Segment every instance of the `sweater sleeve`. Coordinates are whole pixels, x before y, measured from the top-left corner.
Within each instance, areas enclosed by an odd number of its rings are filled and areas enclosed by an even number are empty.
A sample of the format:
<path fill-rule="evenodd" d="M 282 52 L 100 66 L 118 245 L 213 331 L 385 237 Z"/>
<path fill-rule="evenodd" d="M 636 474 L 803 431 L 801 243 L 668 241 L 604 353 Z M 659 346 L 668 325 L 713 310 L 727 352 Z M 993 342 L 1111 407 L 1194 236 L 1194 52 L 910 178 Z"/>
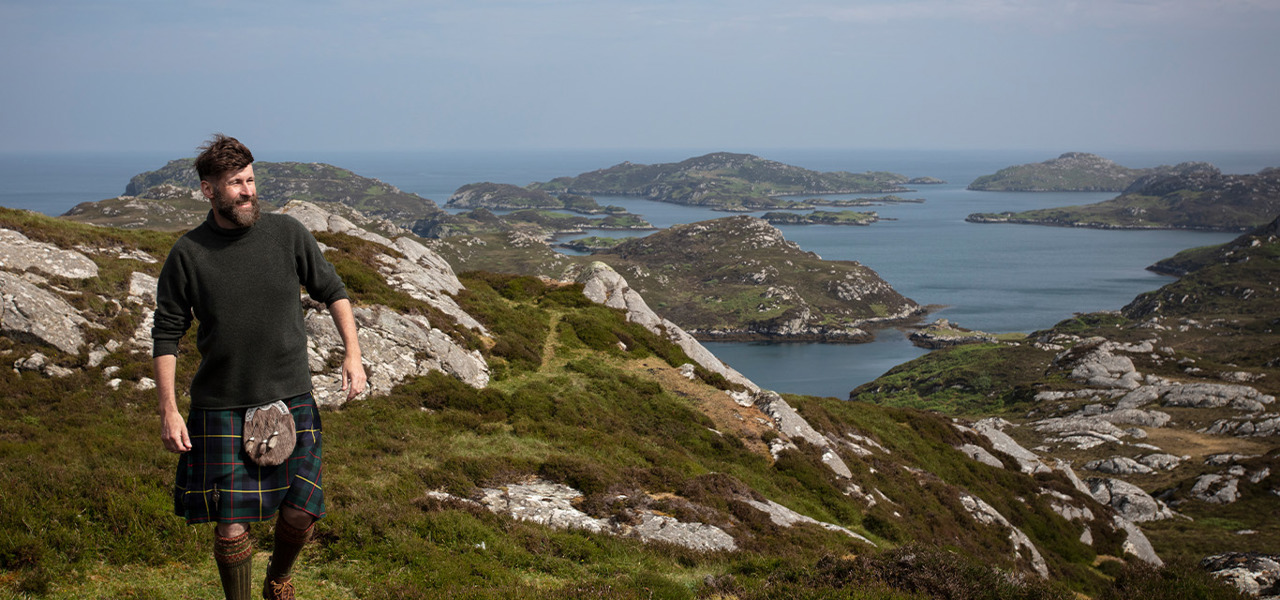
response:
<path fill-rule="evenodd" d="M 179 342 L 190 326 L 193 319 L 191 303 L 186 294 L 187 286 L 181 251 L 176 247 L 169 254 L 158 279 L 156 299 L 157 305 L 154 315 L 152 332 L 153 344 L 153 356 L 174 355 L 178 353 Z"/>
<path fill-rule="evenodd" d="M 298 235 L 296 253 L 297 275 L 313 300 L 328 305 L 338 300 L 349 298 L 345 286 L 334 267 L 324 256 L 312 233 L 290 216 Z"/>

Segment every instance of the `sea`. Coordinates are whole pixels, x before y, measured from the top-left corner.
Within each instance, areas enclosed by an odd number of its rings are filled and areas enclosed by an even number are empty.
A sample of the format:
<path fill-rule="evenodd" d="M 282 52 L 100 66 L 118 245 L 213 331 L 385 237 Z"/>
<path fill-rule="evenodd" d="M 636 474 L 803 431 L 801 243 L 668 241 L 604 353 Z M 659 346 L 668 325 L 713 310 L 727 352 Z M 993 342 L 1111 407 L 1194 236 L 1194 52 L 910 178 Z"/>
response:
<path fill-rule="evenodd" d="M 1119 309 L 1139 295 L 1172 281 L 1145 268 L 1184 249 L 1225 243 L 1237 234 L 1178 231 L 1113 231 L 1006 224 L 976 224 L 963 221 L 968 214 L 1088 204 L 1116 197 L 1115 193 L 1034 193 L 969 191 L 965 188 L 973 179 L 1011 165 L 1045 161 L 1063 151 L 1007 150 L 748 149 L 739 151 L 817 171 L 889 171 L 913 177 L 932 176 L 946 184 L 914 186 L 915 191 L 897 195 L 925 201 L 853 209 L 878 212 L 882 220 L 869 226 L 793 225 L 778 227 L 788 239 L 826 259 L 856 261 L 871 268 L 899 292 L 921 304 L 935 307 L 924 321 L 945 318 L 962 327 L 996 333 L 1037 331 L 1080 313 Z M 327 162 L 423 196 L 442 206 L 459 186 L 479 182 L 525 184 L 605 168 L 627 161 L 644 164 L 675 162 L 721 149 L 577 149 L 573 150 L 481 150 L 389 152 L 279 152 L 255 157 L 262 161 Z M 717 356 L 765 388 L 781 392 L 845 398 L 856 387 L 926 352 L 907 341 L 908 329 L 891 327 L 877 330 L 875 341 L 862 344 L 718 342 L 705 344 Z M 132 175 L 159 168 L 177 156 L 158 153 L 0 154 L 0 205 L 59 216 L 77 204 L 120 196 Z M 1251 173 L 1280 165 L 1280 151 L 1106 151 L 1089 150 L 1129 167 L 1148 167 L 1192 161 L 1212 162 L 1225 173 Z M 596 197 L 601 205 L 620 205 L 660 228 L 726 216 L 730 213 L 627 197 Z M 581 235 L 640 236 L 650 232 L 590 231 Z"/>

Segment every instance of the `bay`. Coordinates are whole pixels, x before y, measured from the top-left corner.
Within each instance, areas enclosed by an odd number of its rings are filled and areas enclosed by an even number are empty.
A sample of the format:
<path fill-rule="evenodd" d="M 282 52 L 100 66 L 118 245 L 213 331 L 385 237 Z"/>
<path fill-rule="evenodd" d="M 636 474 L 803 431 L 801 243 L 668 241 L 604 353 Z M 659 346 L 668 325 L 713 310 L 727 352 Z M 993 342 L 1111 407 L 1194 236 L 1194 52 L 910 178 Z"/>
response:
<path fill-rule="evenodd" d="M 1223 243 L 1236 235 L 1175 231 L 1110 231 L 964 222 L 967 214 L 1086 204 L 1108 199 L 1116 194 L 976 192 L 963 189 L 975 178 L 1011 165 L 1048 160 L 1061 152 L 1031 151 L 777 149 L 749 151 L 766 158 L 819 171 L 890 171 L 910 176 L 932 176 L 948 181 L 899 196 L 926 199 L 923 204 L 891 204 L 854 210 L 876 210 L 884 220 L 866 227 L 812 225 L 779 227 L 790 241 L 829 260 L 855 260 L 875 270 L 898 291 L 922 304 L 945 306 L 929 318 L 948 318 L 961 326 L 993 332 L 1028 332 L 1049 327 L 1075 313 L 1119 309 L 1140 293 L 1156 289 L 1171 280 L 1144 270 L 1152 263 L 1187 248 Z M 458 186 L 483 181 L 521 185 L 603 168 L 625 161 L 644 163 L 675 162 L 713 150 L 670 149 L 532 150 L 356 153 L 280 152 L 256 156 L 263 161 L 328 162 L 444 204 Z M 840 397 L 892 367 L 926 352 L 907 343 L 904 332 L 893 328 L 878 331 L 876 342 L 855 345 L 798 343 L 708 343 L 710 350 L 764 387 L 784 392 Z M 159 168 L 175 156 L 131 154 L 125 155 L 0 155 L 0 205 L 58 215 L 80 202 L 120 195 L 132 175 Z M 1280 164 L 1280 152 L 1097 152 L 1131 168 L 1191 161 L 1210 161 L 1227 173 L 1249 173 Z M 722 212 L 625 197 L 598 197 L 599 203 L 620 205 L 661 227 L 727 216 Z M 639 236 L 650 232 L 591 231 L 584 235 Z"/>

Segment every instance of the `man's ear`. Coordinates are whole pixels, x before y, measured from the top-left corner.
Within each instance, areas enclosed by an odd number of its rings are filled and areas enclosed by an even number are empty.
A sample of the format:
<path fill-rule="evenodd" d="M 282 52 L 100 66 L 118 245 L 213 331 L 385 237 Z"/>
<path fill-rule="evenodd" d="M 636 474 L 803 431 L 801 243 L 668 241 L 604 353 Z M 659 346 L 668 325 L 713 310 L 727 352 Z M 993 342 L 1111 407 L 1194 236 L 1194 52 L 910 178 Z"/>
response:
<path fill-rule="evenodd" d="M 214 197 L 214 189 L 213 184 L 206 180 L 201 180 L 200 183 L 201 190 L 206 199 L 212 200 Z"/>

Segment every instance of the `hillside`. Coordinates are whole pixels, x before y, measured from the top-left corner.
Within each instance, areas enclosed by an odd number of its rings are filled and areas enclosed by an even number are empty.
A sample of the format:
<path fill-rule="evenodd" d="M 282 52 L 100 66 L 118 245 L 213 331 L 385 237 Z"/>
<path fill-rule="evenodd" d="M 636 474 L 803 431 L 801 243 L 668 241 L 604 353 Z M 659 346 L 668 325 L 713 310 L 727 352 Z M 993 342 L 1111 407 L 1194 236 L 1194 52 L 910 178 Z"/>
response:
<path fill-rule="evenodd" d="M 294 574 L 305 595 L 328 598 L 835 598 L 855 592 L 876 598 L 1069 598 L 1073 592 L 1109 593 L 1114 575 L 1138 598 L 1177 583 L 1179 591 L 1202 590 L 1197 597 L 1231 598 L 1196 568 L 1142 568 L 1160 561 L 1129 521 L 1076 486 L 1069 467 L 1028 474 L 985 433 L 927 412 L 770 393 L 724 366 L 674 325 L 657 317 L 618 273 L 602 264 L 590 265 L 575 282 L 482 273 L 456 275 L 440 257 L 409 237 L 363 239 L 327 230 L 334 221 L 313 205 L 293 202 L 285 208 L 314 230 L 352 293 L 370 379 L 370 394 L 342 405 L 328 353 L 340 343 L 324 313 L 308 308 L 313 373 L 324 412 L 328 509 Z M 0 274 L 5 286 L 0 351 L 16 368 L 0 370 L 0 588 L 19 597 L 212 597 L 217 594 L 207 528 L 188 527 L 169 513 L 173 458 L 158 443 L 146 332 L 155 275 L 176 234 L 101 228 L 0 208 Z M 179 361 L 179 388 L 188 383 L 197 359 L 189 338 Z M 271 544 L 268 528 L 255 529 L 258 574 Z M 973 460 L 973 447 L 995 459 Z"/>
<path fill-rule="evenodd" d="M 1176 173 L 1152 175 L 1137 180 L 1118 197 L 1096 204 L 1018 212 L 969 214 L 967 221 L 979 223 L 1014 223 L 1110 229 L 1178 229 L 1244 232 L 1268 223 L 1280 210 L 1280 168 L 1267 168 L 1255 175 L 1224 175 L 1218 169 L 1203 163 L 1188 163 L 1178 166 Z"/>
<path fill-rule="evenodd" d="M 901 366 L 850 393 L 851 399 L 891 406 L 933 409 L 952 414 L 1002 416 L 989 424 L 1028 449 L 1026 464 L 1070 459 L 1099 499 L 1111 498 L 1114 506 L 1126 502 L 1163 557 L 1182 556 L 1195 561 L 1212 554 L 1249 551 L 1275 555 L 1280 551 L 1280 479 L 1280 424 L 1274 398 L 1280 391 L 1280 334 L 1275 328 L 1280 309 L 1280 223 L 1278 219 L 1219 248 L 1197 250 L 1199 264 L 1178 280 L 1139 297 L 1120 311 L 1080 316 L 1016 343 L 973 345 L 937 351 Z"/>
<path fill-rule="evenodd" d="M 872 270 L 854 261 L 827 261 L 785 239 L 779 230 L 758 218 L 737 216 L 674 227 L 597 252 L 595 258 L 626 274 L 637 291 L 652 303 L 656 310 L 702 339 L 814 339 L 856 342 L 870 340 L 869 326 L 906 319 L 924 311 L 920 305 L 896 292 Z"/>
<path fill-rule="evenodd" d="M 1086 153 L 1068 152 L 1048 161 L 1013 166 L 1002 169 L 995 173 L 978 177 L 966 189 L 984 191 L 1062 192 L 1121 192 L 1141 177 L 1170 172 L 1175 169 L 1167 166 L 1144 169 L 1137 169 L 1125 167 L 1098 155 Z"/>
<path fill-rule="evenodd" d="M 682 162 L 647 165 L 625 162 L 615 166 L 570 177 L 560 177 L 548 182 L 530 184 L 529 188 L 554 193 L 568 193 L 594 196 L 607 195 L 641 196 L 654 200 L 688 205 L 707 206 L 725 210 L 757 210 L 789 207 L 791 203 L 776 197 L 805 194 L 882 193 L 909 191 L 902 186 L 910 180 L 904 175 L 881 172 L 854 173 L 844 172 L 819 172 L 764 159 L 753 155 L 720 152 L 688 159 Z"/>
<path fill-rule="evenodd" d="M 411 227 L 416 221 L 441 214 L 439 207 L 433 201 L 400 190 L 378 180 L 360 176 L 346 169 L 322 163 L 272 162 L 254 162 L 259 198 L 267 207 L 279 207 L 291 200 L 341 204 L 371 217 L 385 220 L 401 228 Z M 105 225 L 130 228 L 187 229 L 203 221 L 208 210 L 208 203 L 199 192 L 199 182 L 193 166 L 194 158 L 172 160 L 160 169 L 136 175 L 130 180 L 122 197 L 77 205 L 63 215 L 68 219 Z"/>

